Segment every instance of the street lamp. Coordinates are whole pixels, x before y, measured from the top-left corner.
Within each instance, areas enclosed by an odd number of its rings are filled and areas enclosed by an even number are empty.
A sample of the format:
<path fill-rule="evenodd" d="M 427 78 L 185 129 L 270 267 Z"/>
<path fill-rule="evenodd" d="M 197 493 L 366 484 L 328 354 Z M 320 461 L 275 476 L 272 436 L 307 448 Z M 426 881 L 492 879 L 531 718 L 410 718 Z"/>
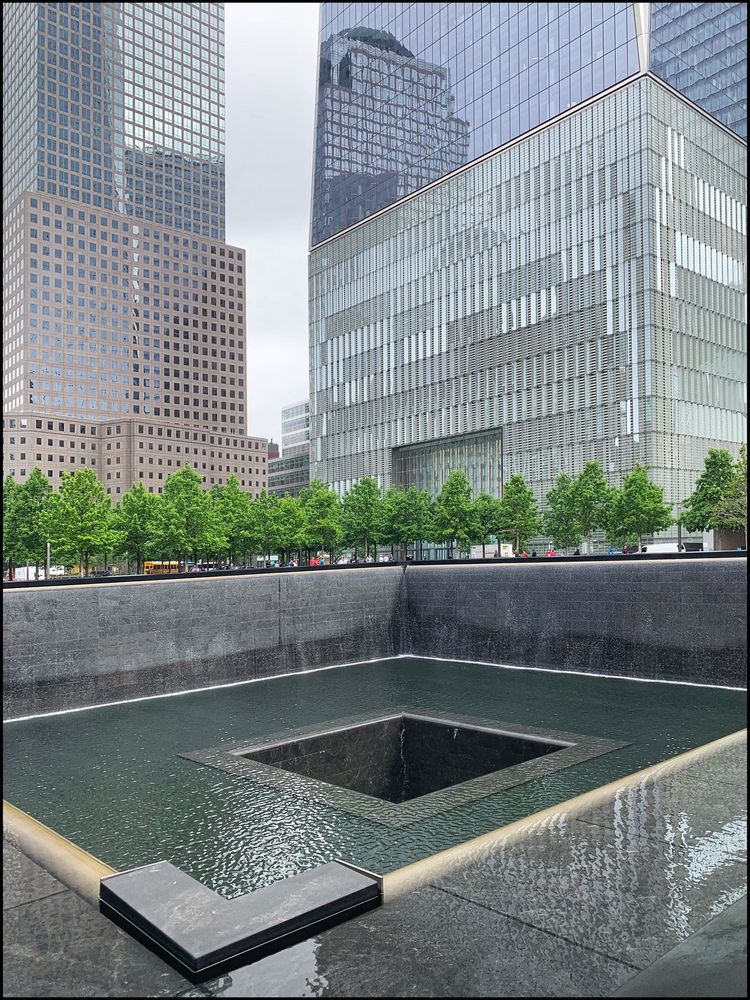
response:
<path fill-rule="evenodd" d="M 678 551 L 682 551 L 682 525 L 681 521 L 682 505 L 679 501 L 675 506 L 675 510 L 677 515 L 676 521 L 677 525 L 677 537 Z"/>

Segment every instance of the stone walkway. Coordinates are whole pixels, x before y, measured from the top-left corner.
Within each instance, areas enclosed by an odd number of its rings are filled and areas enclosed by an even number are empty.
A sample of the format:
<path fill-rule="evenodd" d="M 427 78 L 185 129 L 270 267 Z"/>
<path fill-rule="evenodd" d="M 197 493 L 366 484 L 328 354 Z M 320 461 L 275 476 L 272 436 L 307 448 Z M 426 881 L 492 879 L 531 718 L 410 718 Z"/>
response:
<path fill-rule="evenodd" d="M 677 770 L 665 770 L 617 792 L 608 803 L 577 812 L 561 812 L 534 825 L 524 837 L 495 847 L 489 855 L 441 875 L 378 909 L 279 953 L 196 988 L 4 840 L 4 996 L 421 997 L 496 996 L 746 996 L 747 738 Z"/>

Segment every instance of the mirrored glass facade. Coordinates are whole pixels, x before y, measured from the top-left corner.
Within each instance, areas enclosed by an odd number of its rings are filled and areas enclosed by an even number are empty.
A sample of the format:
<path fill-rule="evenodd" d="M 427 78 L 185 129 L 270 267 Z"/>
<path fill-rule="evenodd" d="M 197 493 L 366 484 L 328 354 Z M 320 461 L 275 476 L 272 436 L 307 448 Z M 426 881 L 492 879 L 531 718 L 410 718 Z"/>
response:
<path fill-rule="evenodd" d="M 310 334 L 312 474 L 343 492 L 364 475 L 375 475 L 383 488 L 403 477 L 405 455 L 418 464 L 444 452 L 462 436 L 502 430 L 502 469 L 490 470 L 495 483 L 520 471 L 542 500 L 561 470 L 575 476 L 588 459 L 597 459 L 615 484 L 640 460 L 673 502 L 688 496 L 709 447 L 737 448 L 746 431 L 746 146 L 650 77 L 641 77 L 318 248 L 310 256 Z M 423 468 L 422 482 L 436 475 Z"/>
<path fill-rule="evenodd" d="M 747 7 L 745 3 L 651 3 L 651 69 L 658 76 L 740 136 L 747 137 Z"/>
<path fill-rule="evenodd" d="M 318 243 L 632 75 L 640 70 L 633 3 L 435 3 L 413 4 L 326 3 L 322 5 L 311 242 Z"/>
<path fill-rule="evenodd" d="M 14 141 L 4 143 L 4 208 L 28 189 L 222 240 L 225 232 L 223 3 L 138 4 L 134 3 L 8 3 L 3 8 L 6 60 L 4 68 L 4 116 Z"/>

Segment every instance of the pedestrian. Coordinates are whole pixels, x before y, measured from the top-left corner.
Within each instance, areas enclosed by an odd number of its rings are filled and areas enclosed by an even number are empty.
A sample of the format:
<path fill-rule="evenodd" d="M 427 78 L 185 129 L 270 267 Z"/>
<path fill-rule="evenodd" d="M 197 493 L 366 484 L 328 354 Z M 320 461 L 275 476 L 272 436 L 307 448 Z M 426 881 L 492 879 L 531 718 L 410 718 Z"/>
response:
<path fill-rule="evenodd" d="M 574 553 L 575 556 L 580 556 L 580 551 L 577 547 Z"/>
<path fill-rule="evenodd" d="M 537 557 L 537 553 L 535 549 L 533 549 L 531 555 L 531 557 L 535 558 Z"/>

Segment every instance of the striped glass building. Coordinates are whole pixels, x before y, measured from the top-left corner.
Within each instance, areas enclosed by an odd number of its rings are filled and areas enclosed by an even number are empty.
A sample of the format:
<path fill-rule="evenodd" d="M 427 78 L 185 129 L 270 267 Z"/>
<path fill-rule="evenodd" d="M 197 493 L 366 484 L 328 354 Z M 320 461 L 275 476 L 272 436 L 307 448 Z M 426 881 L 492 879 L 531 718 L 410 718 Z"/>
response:
<path fill-rule="evenodd" d="M 734 3 L 408 4 L 330 3 L 322 5 L 310 262 L 311 474 L 343 492 L 364 475 L 375 475 L 382 486 L 415 484 L 436 493 L 452 468 L 464 468 L 476 489 L 500 494 L 510 474 L 523 473 L 541 501 L 561 470 L 575 476 L 587 460 L 597 459 L 615 484 L 640 460 L 674 503 L 689 495 L 710 446 L 737 450 L 746 433 L 746 7 Z"/>

